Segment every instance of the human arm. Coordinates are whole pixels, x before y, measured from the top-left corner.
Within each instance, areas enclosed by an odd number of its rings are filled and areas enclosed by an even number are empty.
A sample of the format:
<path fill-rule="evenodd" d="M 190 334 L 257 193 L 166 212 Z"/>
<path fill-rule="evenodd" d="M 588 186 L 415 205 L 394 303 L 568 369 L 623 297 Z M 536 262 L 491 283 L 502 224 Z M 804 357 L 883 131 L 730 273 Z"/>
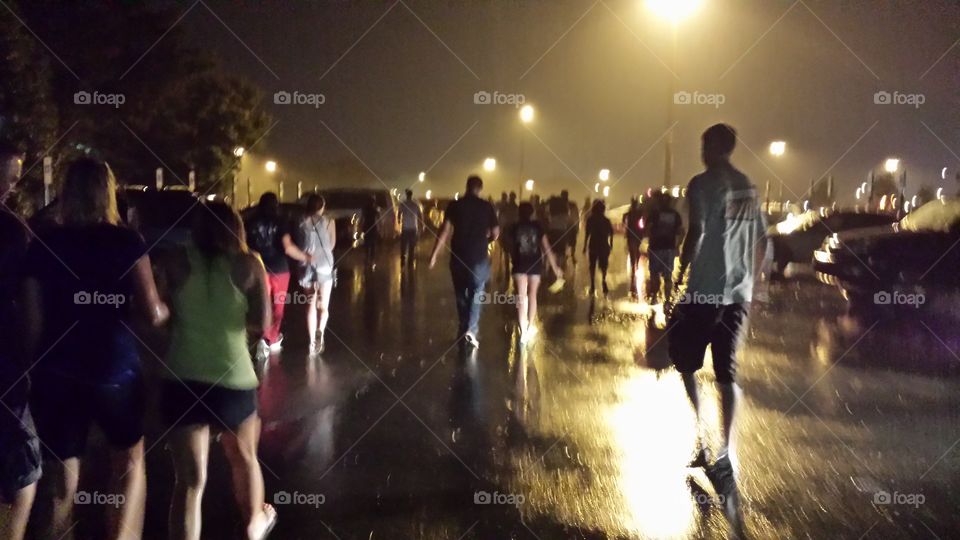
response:
<path fill-rule="evenodd" d="M 436 264 L 438 255 L 441 248 L 446 245 L 453 231 L 453 227 L 449 220 L 445 220 L 441 228 L 440 234 L 438 235 L 431 254 L 429 266 L 432 269 Z"/>
<path fill-rule="evenodd" d="M 690 182 L 688 190 L 689 204 L 689 226 L 687 231 L 681 248 L 679 274 L 679 280 L 682 281 L 689 265 L 698 255 L 702 244 L 704 229 L 705 210 L 703 204 L 698 183 L 694 180 Z"/>
<path fill-rule="evenodd" d="M 327 230 L 329 237 L 330 242 L 330 246 L 331 252 L 336 246 L 336 229 L 335 220 L 329 218 L 327 226 Z"/>
<path fill-rule="evenodd" d="M 266 331 L 271 323 L 271 301 L 267 284 L 266 271 L 261 260 L 253 255 L 244 255 L 241 260 L 241 270 L 245 278 L 244 293 L 248 303 L 247 320 L 247 330 L 253 337 L 260 338 Z"/>
<path fill-rule="evenodd" d="M 168 306 L 161 299 L 156 284 L 149 255 L 143 255 L 135 264 L 132 275 L 133 281 L 133 296 L 135 312 L 151 327 L 159 327 L 169 319 L 170 313 Z"/>
<path fill-rule="evenodd" d="M 556 256 L 551 247 L 547 237 L 544 233 L 541 237 L 541 243 L 542 249 L 550 265 L 558 279 L 563 279 L 563 273 L 557 262 Z"/>
<path fill-rule="evenodd" d="M 281 238 L 282 244 L 284 249 L 284 253 L 289 257 L 297 261 L 307 263 L 311 262 L 312 256 L 301 250 L 293 240 L 289 233 L 284 233 Z"/>

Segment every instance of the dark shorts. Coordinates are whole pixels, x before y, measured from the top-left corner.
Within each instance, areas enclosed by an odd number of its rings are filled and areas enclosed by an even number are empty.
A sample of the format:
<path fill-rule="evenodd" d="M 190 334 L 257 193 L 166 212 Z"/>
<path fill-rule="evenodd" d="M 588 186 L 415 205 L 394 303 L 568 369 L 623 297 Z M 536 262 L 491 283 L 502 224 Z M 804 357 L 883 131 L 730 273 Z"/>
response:
<path fill-rule="evenodd" d="M 255 389 L 245 390 L 232 389 L 193 381 L 165 381 L 162 388 L 161 411 L 164 422 L 169 426 L 208 425 L 217 430 L 235 431 L 241 424 L 257 411 L 257 394 Z"/>
<path fill-rule="evenodd" d="M 0 429 L 0 503 L 4 502 L 8 503 L 13 501 L 17 492 L 39 480 L 42 472 L 39 441 L 35 434 L 32 420 L 29 411 L 25 409 L 21 418 L 16 419 L 10 418 L 18 425 L 7 425 Z M 0 414 L 8 414 L 8 411 L 0 411 Z"/>
<path fill-rule="evenodd" d="M 94 423 L 102 431 L 108 443 L 114 448 L 125 449 L 132 447 L 143 438 L 145 402 L 142 380 L 138 375 L 126 382 L 115 384 L 95 384 L 50 374 L 34 376 L 30 405 L 44 453 L 49 454 L 62 461 L 69 458 L 84 456 L 89 429 Z"/>
<path fill-rule="evenodd" d="M 608 270 L 610 250 L 597 250 L 599 251 L 589 250 L 589 265 L 592 270 L 599 264 L 600 269 L 603 271 Z"/>
<path fill-rule="evenodd" d="M 511 274 L 540 275 L 543 273 L 543 257 L 532 260 L 528 259 L 520 259 L 514 258 L 511 262 Z"/>
<path fill-rule="evenodd" d="M 649 251 L 649 272 L 652 274 L 658 274 L 668 276 L 672 276 L 674 268 L 674 262 L 677 255 L 677 250 L 673 249 L 657 249 Z"/>
<path fill-rule="evenodd" d="M 749 309 L 749 304 L 714 305 L 706 304 L 680 304 L 674 311 L 668 329 L 669 349 L 671 361 L 680 373 L 694 373 L 703 367 L 706 348 L 710 344 L 717 383 L 731 383 L 735 381 L 737 351 L 747 329 Z"/>
<path fill-rule="evenodd" d="M 634 234 L 628 231 L 627 234 L 628 235 L 627 240 L 628 254 L 632 263 L 638 261 L 641 253 L 641 246 L 642 240 L 634 236 Z"/>

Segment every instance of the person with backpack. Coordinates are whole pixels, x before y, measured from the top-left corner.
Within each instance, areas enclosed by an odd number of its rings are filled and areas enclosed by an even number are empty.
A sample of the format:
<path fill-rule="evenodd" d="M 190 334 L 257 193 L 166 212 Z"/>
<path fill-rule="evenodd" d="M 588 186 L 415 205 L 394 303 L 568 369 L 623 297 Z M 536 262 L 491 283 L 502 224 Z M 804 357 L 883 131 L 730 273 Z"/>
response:
<path fill-rule="evenodd" d="M 538 332 L 535 323 L 537 312 L 537 294 L 543 268 L 544 257 L 549 262 L 558 280 L 562 278 L 563 273 L 558 264 L 542 225 L 534 219 L 534 206 L 528 202 L 524 202 L 519 205 L 519 220 L 506 232 L 511 238 L 510 244 L 512 245 L 511 268 L 517 294 L 517 305 L 521 344 L 529 342 Z"/>
<path fill-rule="evenodd" d="M 266 361 L 271 351 L 276 351 L 281 348 L 283 337 L 280 331 L 289 288 L 290 274 L 288 257 L 302 263 L 309 263 L 312 257 L 299 249 L 292 239 L 289 223 L 280 216 L 280 207 L 277 195 L 271 191 L 262 195 L 256 208 L 254 216 L 245 223 L 249 248 L 258 253 L 263 262 L 267 273 L 267 283 L 272 305 L 272 313 L 271 324 L 257 344 L 256 357 L 258 364 Z"/>

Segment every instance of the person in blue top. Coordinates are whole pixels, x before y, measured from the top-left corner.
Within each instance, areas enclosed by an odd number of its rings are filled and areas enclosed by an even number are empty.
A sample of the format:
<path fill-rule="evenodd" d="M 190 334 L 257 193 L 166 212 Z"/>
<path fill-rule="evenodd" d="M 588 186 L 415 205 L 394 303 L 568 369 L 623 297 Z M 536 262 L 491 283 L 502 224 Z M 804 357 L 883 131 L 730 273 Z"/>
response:
<path fill-rule="evenodd" d="M 80 458 L 84 455 L 90 427 L 97 426 L 105 437 L 110 451 L 112 489 L 124 496 L 124 504 L 107 507 L 107 538 L 119 538 L 142 533 L 145 496 L 145 479 L 143 438 L 144 395 L 137 337 L 132 329 L 138 322 L 158 326 L 168 318 L 169 311 L 158 295 L 145 243 L 138 233 L 118 224 L 116 180 L 106 163 L 86 157 L 69 164 L 58 201 L 59 224 L 40 232 L 26 253 L 21 301 L 26 357 L 32 366 L 31 409 L 44 453 L 44 473 L 39 486 L 41 515 L 36 521 L 43 529 L 38 536 L 44 538 L 63 538 L 74 524 L 71 514 L 78 486 Z"/>
<path fill-rule="evenodd" d="M 734 466 L 736 460 L 731 439 L 738 389 L 735 382 L 737 351 L 746 332 L 750 303 L 764 257 L 766 223 L 761 212 L 757 190 L 747 177 L 730 163 L 730 157 L 736 145 L 736 131 L 728 125 L 716 124 L 702 134 L 702 158 L 707 170 L 692 179 L 688 186 L 689 228 L 682 247 L 680 263 L 680 280 L 689 268 L 685 292 L 672 316 L 669 334 L 669 352 L 674 365 L 681 374 L 686 391 L 697 416 L 698 448 L 691 466 L 706 467 L 708 476 L 725 502 L 728 519 L 738 503 Z M 700 394 L 696 373 L 703 365 L 705 350 L 710 345 L 715 375 L 721 399 L 722 423 L 722 446 L 715 462 L 711 464 L 700 431 Z"/>

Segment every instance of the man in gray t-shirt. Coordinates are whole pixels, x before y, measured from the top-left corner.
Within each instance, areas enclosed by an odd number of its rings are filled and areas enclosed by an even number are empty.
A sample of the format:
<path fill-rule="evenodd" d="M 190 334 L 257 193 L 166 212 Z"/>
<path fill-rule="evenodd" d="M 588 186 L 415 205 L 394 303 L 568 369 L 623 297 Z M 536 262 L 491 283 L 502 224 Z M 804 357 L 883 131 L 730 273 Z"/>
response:
<path fill-rule="evenodd" d="M 705 467 L 719 494 L 735 505 L 737 494 L 734 473 L 729 454 L 733 453 L 730 438 L 735 409 L 737 388 L 735 382 L 737 350 L 745 333 L 755 280 L 759 275 L 765 249 L 764 235 L 766 227 L 756 190 L 747 177 L 729 162 L 736 143 L 736 133 L 731 126 L 716 124 L 702 135 L 702 157 L 707 169 L 692 179 L 687 190 L 689 206 L 689 229 L 681 251 L 680 279 L 690 270 L 686 288 L 672 317 L 669 338 L 671 359 L 682 377 L 689 398 L 697 415 L 698 449 L 691 466 Z M 699 391 L 696 373 L 702 366 L 707 345 L 710 345 L 716 379 L 720 391 L 723 427 L 722 447 L 715 463 L 711 464 L 700 434 Z"/>

